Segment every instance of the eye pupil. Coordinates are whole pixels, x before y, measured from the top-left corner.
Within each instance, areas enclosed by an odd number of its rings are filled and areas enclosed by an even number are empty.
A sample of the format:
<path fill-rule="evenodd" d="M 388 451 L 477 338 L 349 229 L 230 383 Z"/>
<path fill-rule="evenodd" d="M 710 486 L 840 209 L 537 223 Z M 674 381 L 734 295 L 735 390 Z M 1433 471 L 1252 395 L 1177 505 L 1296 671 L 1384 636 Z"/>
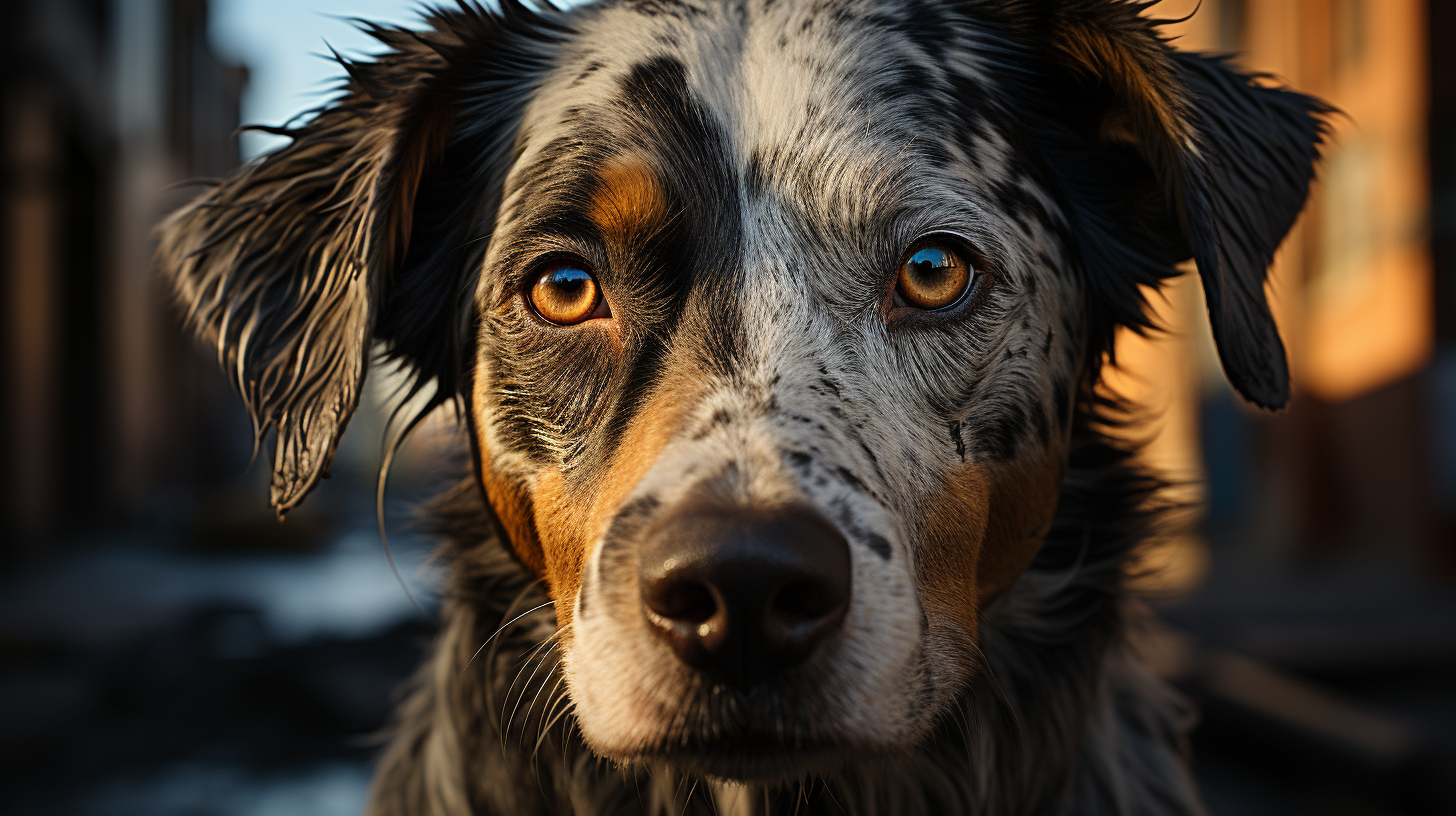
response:
<path fill-rule="evenodd" d="M 538 277 L 529 294 L 529 299 L 536 312 L 549 322 L 565 325 L 575 324 L 595 316 L 600 309 L 601 300 L 595 280 L 589 272 L 579 266 L 567 262 L 546 271 Z"/>

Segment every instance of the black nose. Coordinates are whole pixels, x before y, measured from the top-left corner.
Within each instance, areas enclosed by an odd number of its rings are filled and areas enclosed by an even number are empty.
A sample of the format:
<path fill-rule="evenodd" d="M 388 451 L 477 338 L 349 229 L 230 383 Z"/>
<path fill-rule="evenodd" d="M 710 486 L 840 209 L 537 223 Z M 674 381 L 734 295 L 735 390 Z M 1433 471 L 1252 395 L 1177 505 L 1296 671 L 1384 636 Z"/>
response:
<path fill-rule="evenodd" d="M 698 508 L 678 512 L 661 524 L 643 541 L 639 576 L 644 613 L 652 629 L 662 636 L 684 663 L 719 680 L 744 688 L 800 663 L 843 622 L 851 593 L 851 565 L 848 545 L 842 534 L 814 511 L 793 505 L 766 510 Z"/>

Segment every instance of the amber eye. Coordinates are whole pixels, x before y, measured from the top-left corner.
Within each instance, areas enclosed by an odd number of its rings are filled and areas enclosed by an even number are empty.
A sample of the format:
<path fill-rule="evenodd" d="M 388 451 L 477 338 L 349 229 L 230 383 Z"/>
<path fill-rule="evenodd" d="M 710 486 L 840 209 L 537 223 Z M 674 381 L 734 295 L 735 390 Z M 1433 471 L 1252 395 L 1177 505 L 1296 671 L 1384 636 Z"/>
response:
<path fill-rule="evenodd" d="M 967 290 L 975 273 L 964 254 L 943 241 L 923 245 L 908 256 L 899 269 L 895 290 L 895 305 L 927 310 L 944 309 L 958 302 Z"/>
<path fill-rule="evenodd" d="M 580 264 L 567 261 L 555 264 L 539 275 L 530 290 L 528 296 L 532 306 L 541 317 L 550 322 L 561 325 L 573 325 L 591 318 L 609 316 L 594 277 Z"/>

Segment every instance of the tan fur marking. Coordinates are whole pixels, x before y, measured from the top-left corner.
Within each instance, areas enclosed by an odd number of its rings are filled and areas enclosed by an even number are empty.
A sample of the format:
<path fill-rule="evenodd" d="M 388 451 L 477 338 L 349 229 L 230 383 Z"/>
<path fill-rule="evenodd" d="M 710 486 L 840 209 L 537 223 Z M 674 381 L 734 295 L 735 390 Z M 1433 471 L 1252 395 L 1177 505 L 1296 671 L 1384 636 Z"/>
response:
<path fill-rule="evenodd" d="M 490 405 L 489 385 L 491 374 L 484 357 L 477 358 L 472 398 L 475 414 L 471 425 L 479 458 L 478 470 L 487 501 L 501 524 L 508 539 L 507 543 L 526 567 L 539 576 L 544 572 L 545 563 L 541 546 L 532 523 L 531 502 L 528 486 L 523 479 L 524 473 L 496 470 L 489 442 L 489 421 L 479 407 Z"/>
<path fill-rule="evenodd" d="M 542 574 L 546 581 L 548 592 L 556 604 L 558 624 L 563 627 L 570 621 L 588 545 L 597 526 L 590 523 L 587 497 L 571 493 L 561 471 L 552 470 L 541 473 L 536 480 L 532 508 L 544 559 Z"/>
<path fill-rule="evenodd" d="M 543 574 L 545 569 L 544 554 L 533 524 L 530 498 L 525 486 L 516 479 L 510 478 L 491 470 L 489 453 L 483 453 L 481 475 L 487 499 L 509 538 L 508 543 L 525 566 L 536 574 Z"/>
<path fill-rule="evenodd" d="M 1048 528 L 1059 494 L 1062 467 L 1059 452 L 1050 452 L 1038 460 L 1026 460 L 992 468 L 972 466 L 961 469 L 945 480 L 944 488 L 926 503 L 924 542 L 917 563 L 925 609 L 930 622 L 929 643 L 970 646 L 977 638 L 980 609 L 1008 588 L 1034 557 Z"/>
<path fill-rule="evenodd" d="M 626 243 L 651 232 L 663 221 L 667 213 L 667 198 L 655 172 L 647 162 L 637 157 L 620 157 L 607 164 L 599 174 L 588 217 L 609 240 Z"/>
<path fill-rule="evenodd" d="M 598 484 L 585 491 L 574 494 L 560 472 L 552 471 L 538 475 L 532 503 L 535 523 L 545 563 L 544 575 L 552 598 L 558 601 L 557 612 L 559 622 L 563 627 L 570 622 L 572 605 L 580 586 L 582 572 L 589 548 L 606 526 L 619 507 L 674 437 L 687 407 L 686 378 L 682 378 L 680 388 L 665 382 L 641 409 L 632 426 L 626 433 L 615 457 Z"/>
<path fill-rule="evenodd" d="M 1007 589 L 1034 558 L 1048 530 L 1060 493 L 1063 462 L 1060 452 L 1052 452 L 1039 460 L 1026 460 L 1008 465 L 997 472 L 991 484 L 989 517 L 981 549 L 977 573 L 978 589 L 983 601 L 988 602 Z"/>
<path fill-rule="evenodd" d="M 917 555 L 917 572 L 929 628 L 926 634 L 926 646 L 947 648 L 958 654 L 969 652 L 977 639 L 979 587 L 976 577 L 979 557 L 989 515 L 990 479 L 983 468 L 973 466 L 959 470 L 946 479 L 943 489 L 926 503 L 922 516 L 924 527 L 923 544 Z"/>

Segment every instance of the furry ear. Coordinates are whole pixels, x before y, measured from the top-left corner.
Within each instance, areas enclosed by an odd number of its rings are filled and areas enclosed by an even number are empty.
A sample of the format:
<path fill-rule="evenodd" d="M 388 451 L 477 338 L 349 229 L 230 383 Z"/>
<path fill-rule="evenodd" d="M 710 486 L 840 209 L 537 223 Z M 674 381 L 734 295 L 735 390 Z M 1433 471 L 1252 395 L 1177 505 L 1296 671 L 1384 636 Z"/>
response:
<path fill-rule="evenodd" d="M 277 431 L 271 501 L 281 514 L 299 503 L 325 474 L 344 429 L 357 405 L 374 339 L 415 370 L 415 390 L 434 379 L 439 402 L 455 396 L 464 368 L 474 273 L 459 247 L 488 233 L 515 130 L 533 75 L 544 70 L 564 28 L 511 0 L 504 0 L 498 13 L 471 4 L 426 15 L 428 29 L 420 32 L 362 24 L 388 50 L 367 62 L 342 62 L 350 75 L 340 96 L 297 129 L 278 129 L 293 141 L 223 180 L 163 222 L 157 259 L 195 331 L 218 349 L 219 359 L 245 401 L 259 442 L 271 427 Z"/>
<path fill-rule="evenodd" d="M 1113 201 L 1088 190 L 1087 178 L 1064 180 L 1075 192 L 1080 184 L 1084 218 L 1118 233 L 1110 240 L 1126 245 L 1115 251 L 1095 247 L 1091 253 L 1108 262 L 1102 273 L 1137 283 L 1153 283 L 1169 274 L 1169 265 L 1190 256 L 1196 261 L 1206 294 L 1215 341 L 1229 381 L 1246 399 L 1264 408 L 1280 408 L 1287 402 L 1289 386 L 1285 352 L 1264 292 L 1265 274 L 1276 249 L 1303 206 L 1327 126 L 1322 117 L 1333 110 L 1314 98 L 1259 83 L 1262 78 L 1236 72 L 1224 59 L 1174 51 L 1157 34 L 1158 21 L 1143 15 L 1150 3 L 1129 0 L 1021 0 L 998 10 L 1017 38 L 1050 62 L 1060 118 L 1081 117 L 1073 129 L 1082 133 L 1097 162 L 1120 169 L 1089 171 L 1104 182 L 1145 189 Z M 1114 157 L 1119 150 L 1136 152 L 1144 179 Z M 1115 314 L 1113 321 L 1142 326 L 1142 314 Z M 1158 236 L 1170 229 L 1182 237 L 1175 245 L 1160 244 Z"/>
<path fill-rule="evenodd" d="M 1265 273 L 1275 252 L 1304 205 L 1327 125 L 1320 116 L 1333 110 L 1317 100 L 1287 90 L 1258 85 L 1252 77 L 1234 71 L 1221 59 L 1176 52 L 1174 57 L 1197 140 L 1183 158 L 1182 208 L 1206 297 L 1213 335 L 1229 381 L 1247 400 L 1268 410 L 1285 406 L 1289 392 L 1289 375 L 1283 346 L 1264 292 Z"/>

